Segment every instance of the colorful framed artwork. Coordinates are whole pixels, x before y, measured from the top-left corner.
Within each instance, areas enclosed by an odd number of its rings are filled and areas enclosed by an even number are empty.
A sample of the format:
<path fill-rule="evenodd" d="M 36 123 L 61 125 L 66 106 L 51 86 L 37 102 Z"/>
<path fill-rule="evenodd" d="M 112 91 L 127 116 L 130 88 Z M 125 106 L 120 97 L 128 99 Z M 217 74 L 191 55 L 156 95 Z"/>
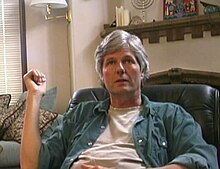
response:
<path fill-rule="evenodd" d="M 198 15 L 198 1 L 196 0 L 164 0 L 163 6 L 164 8 L 164 19 L 171 19 L 176 18 L 187 17 L 191 16 Z"/>

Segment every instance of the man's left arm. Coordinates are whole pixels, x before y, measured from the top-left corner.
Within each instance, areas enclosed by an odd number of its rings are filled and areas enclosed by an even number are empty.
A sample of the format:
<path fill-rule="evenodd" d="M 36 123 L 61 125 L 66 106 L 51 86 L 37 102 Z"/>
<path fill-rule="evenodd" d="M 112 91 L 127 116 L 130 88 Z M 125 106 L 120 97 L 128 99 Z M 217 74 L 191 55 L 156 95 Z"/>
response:
<path fill-rule="evenodd" d="M 206 143 L 202 137 L 202 133 L 200 125 L 196 122 L 194 120 L 192 116 L 188 113 L 180 106 L 176 106 L 175 110 L 172 113 L 172 118 L 168 116 L 169 120 L 166 120 L 166 127 L 168 132 L 167 135 L 170 148 L 169 149 L 169 153 L 171 161 L 170 160 L 169 164 L 180 164 L 189 168 L 197 168 L 214 169 L 218 169 L 217 154 L 216 148 L 212 145 Z"/>

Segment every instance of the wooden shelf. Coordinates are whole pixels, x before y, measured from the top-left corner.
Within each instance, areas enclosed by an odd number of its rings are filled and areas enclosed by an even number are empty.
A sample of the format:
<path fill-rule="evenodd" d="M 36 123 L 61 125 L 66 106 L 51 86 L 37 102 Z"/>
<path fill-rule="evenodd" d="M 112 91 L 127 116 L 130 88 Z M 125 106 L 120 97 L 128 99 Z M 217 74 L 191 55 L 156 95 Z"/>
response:
<path fill-rule="evenodd" d="M 120 27 L 111 27 L 108 25 L 104 25 L 104 29 L 101 33 L 101 37 L 103 38 L 108 34 L 113 31 L 117 29 L 121 29 L 127 31 L 136 35 L 143 40 L 144 39 L 148 38 L 149 39 L 149 43 L 159 43 L 160 41 L 160 37 L 164 37 L 163 36 L 167 37 L 167 42 L 171 41 L 184 40 L 184 34 L 191 34 L 192 38 L 202 38 L 203 36 L 203 32 L 205 31 L 209 31 L 211 32 L 211 36 L 215 36 L 220 35 L 220 12 L 216 13 L 207 15 L 201 15 L 189 17 L 174 19 L 159 21 L 144 23 L 137 25 L 132 25 Z"/>

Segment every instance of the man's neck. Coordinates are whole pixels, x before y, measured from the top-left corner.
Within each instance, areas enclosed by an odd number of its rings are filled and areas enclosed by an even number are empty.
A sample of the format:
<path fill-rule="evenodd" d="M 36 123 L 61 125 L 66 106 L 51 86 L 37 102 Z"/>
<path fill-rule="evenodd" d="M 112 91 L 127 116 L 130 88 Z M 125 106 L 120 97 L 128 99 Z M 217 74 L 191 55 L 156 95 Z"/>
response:
<path fill-rule="evenodd" d="M 111 105 L 116 108 L 123 108 L 136 106 L 140 106 L 142 102 L 141 99 L 141 94 L 136 94 L 138 95 L 111 95 Z"/>

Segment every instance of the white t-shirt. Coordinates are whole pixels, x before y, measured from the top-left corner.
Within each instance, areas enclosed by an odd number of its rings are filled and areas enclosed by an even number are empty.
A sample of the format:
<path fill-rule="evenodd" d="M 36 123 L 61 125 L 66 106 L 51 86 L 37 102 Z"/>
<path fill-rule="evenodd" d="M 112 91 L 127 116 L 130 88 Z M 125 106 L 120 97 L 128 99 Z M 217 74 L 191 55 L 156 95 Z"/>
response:
<path fill-rule="evenodd" d="M 110 107 L 109 112 L 109 124 L 105 130 L 100 136 L 95 143 L 92 148 L 88 149 L 81 154 L 78 161 L 74 163 L 71 169 L 79 169 L 82 163 L 90 165 L 98 165 L 113 169 L 145 169 L 143 162 L 139 157 L 135 149 L 132 137 L 132 129 L 135 121 L 139 113 L 142 108 L 140 105 L 136 107 L 124 108 L 116 108 Z"/>

